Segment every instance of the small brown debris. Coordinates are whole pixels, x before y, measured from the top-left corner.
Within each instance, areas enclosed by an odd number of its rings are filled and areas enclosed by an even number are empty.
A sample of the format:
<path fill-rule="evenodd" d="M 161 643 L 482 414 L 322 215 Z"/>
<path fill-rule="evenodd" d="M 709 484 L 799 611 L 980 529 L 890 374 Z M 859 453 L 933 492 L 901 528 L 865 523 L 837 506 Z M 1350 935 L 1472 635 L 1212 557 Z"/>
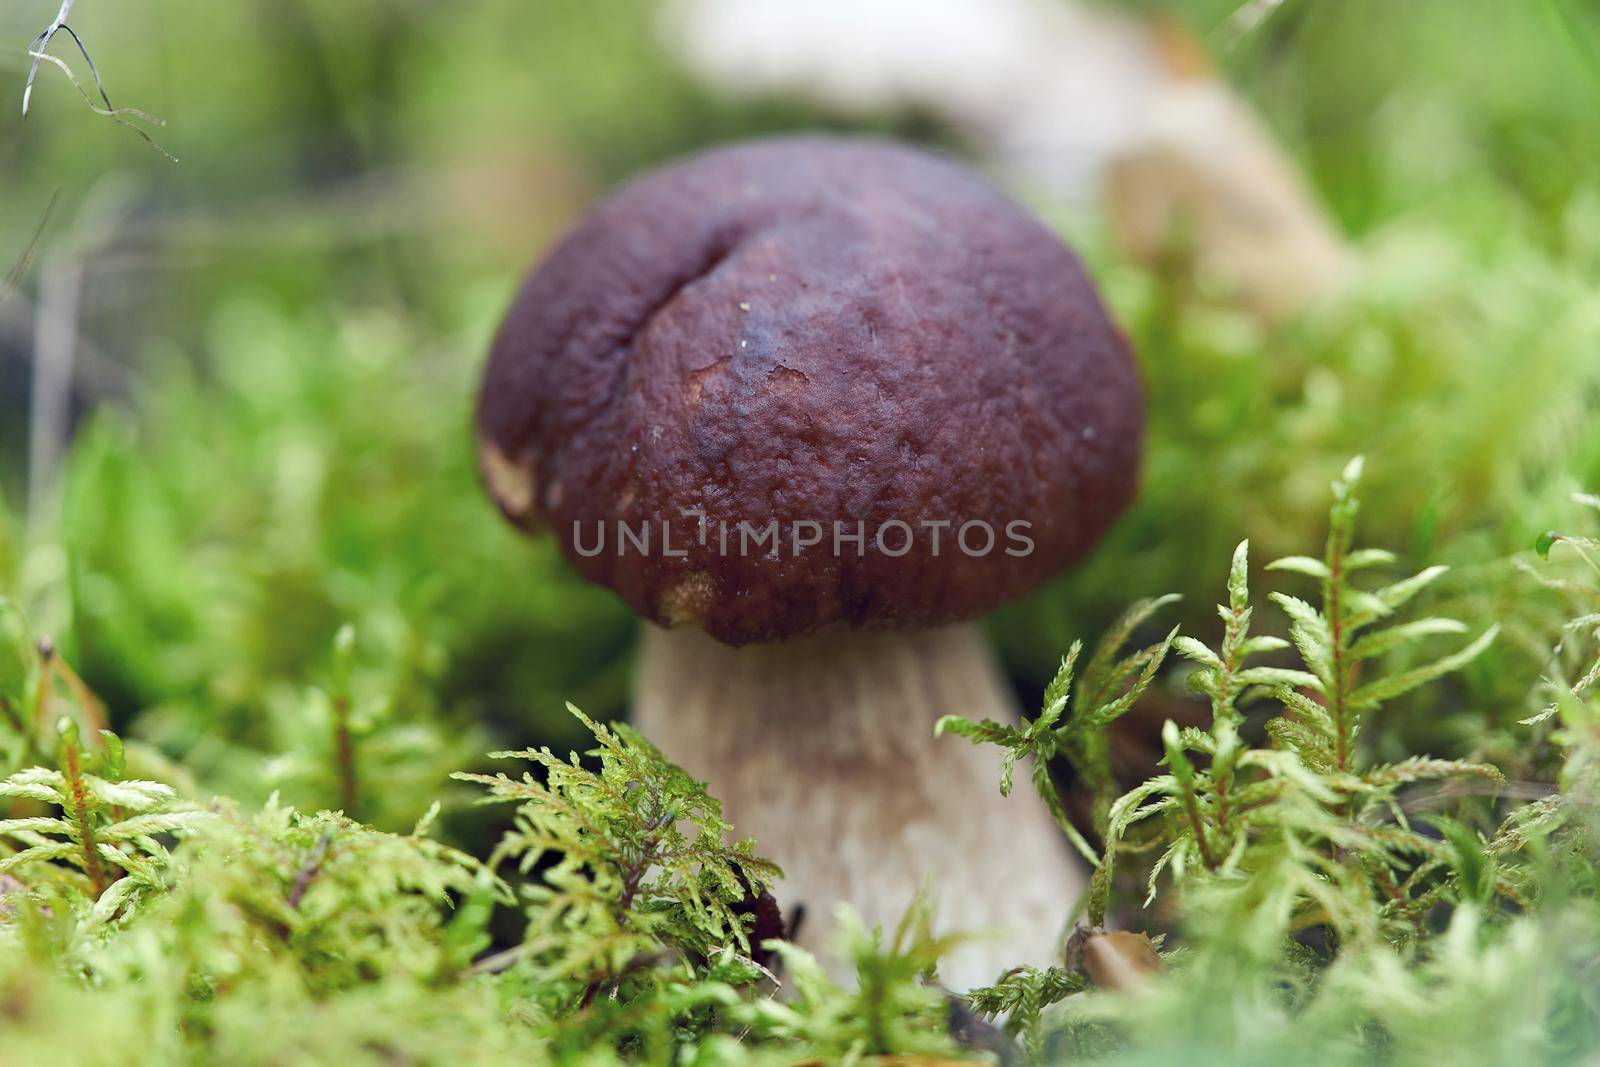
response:
<path fill-rule="evenodd" d="M 1138 988 L 1161 969 L 1161 961 L 1153 943 L 1146 934 L 1127 931 L 1112 931 L 1092 935 L 1085 940 L 1082 947 L 1082 966 L 1092 981 L 1102 989 L 1128 991 Z"/>

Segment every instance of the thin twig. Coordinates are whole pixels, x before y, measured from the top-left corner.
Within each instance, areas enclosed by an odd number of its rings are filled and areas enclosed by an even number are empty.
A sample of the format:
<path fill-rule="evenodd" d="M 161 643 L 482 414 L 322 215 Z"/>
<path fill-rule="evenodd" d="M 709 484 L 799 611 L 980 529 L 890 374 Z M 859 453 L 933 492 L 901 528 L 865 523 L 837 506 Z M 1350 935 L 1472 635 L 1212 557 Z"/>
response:
<path fill-rule="evenodd" d="M 165 126 L 164 121 L 136 108 L 113 106 L 94 61 L 83 40 L 68 23 L 74 0 L 63 0 L 54 21 L 31 41 L 28 53 L 31 59 L 22 99 L 22 114 L 25 120 L 30 111 L 32 97 L 41 63 L 48 61 L 62 71 L 72 83 L 91 110 L 131 130 L 173 163 L 177 158 L 167 151 L 147 132 L 128 119 L 136 119 L 157 127 Z M 58 33 L 64 33 L 71 38 L 89 69 L 101 104 L 97 104 L 94 98 L 66 62 L 48 52 L 48 48 Z"/>
<path fill-rule="evenodd" d="M 25 119 L 29 112 L 31 97 L 39 66 L 41 56 L 55 35 L 64 28 L 75 0 L 64 0 L 54 21 L 35 37 L 30 45 L 29 54 L 34 57 L 31 65 L 25 86 L 22 103 L 22 113 Z M 83 47 L 80 39 L 79 43 L 80 51 Z M 105 106 L 111 106 L 108 99 Z M 106 95 L 102 87 L 102 96 Z"/>
<path fill-rule="evenodd" d="M 97 114 L 104 117 L 117 118 L 124 116 L 135 118 L 154 126 L 165 127 L 165 120 L 135 107 L 127 106 L 122 107 L 102 106 L 94 102 L 87 89 L 68 64 L 57 56 L 41 52 L 30 52 L 36 63 L 42 61 L 50 62 L 63 72 L 72 82 L 89 107 Z"/>
<path fill-rule="evenodd" d="M 52 192 L 46 207 L 29 240 L 24 247 L 4 281 L 0 283 L 0 303 L 4 302 L 20 285 L 32 263 L 35 252 L 53 213 L 62 189 L 58 185 Z"/>
<path fill-rule="evenodd" d="M 96 104 L 88 91 L 67 63 L 57 57 L 46 53 L 34 51 L 29 53 L 34 59 L 36 64 L 41 61 L 48 61 L 62 71 L 79 93 L 88 107 L 97 114 L 111 119 L 119 125 L 131 130 L 170 161 L 175 163 L 179 160 L 169 152 L 146 131 L 124 116 L 132 117 L 158 127 L 167 125 L 164 120 L 132 107 L 102 107 Z"/>

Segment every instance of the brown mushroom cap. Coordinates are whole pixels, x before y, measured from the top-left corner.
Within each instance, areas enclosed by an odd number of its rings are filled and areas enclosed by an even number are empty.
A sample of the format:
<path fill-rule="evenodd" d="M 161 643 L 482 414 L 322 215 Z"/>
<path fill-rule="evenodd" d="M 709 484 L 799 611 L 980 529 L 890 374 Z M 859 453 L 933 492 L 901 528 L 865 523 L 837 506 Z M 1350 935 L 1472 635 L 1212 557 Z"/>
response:
<path fill-rule="evenodd" d="M 1026 593 L 1087 552 L 1135 492 L 1143 421 L 1143 393 L 1130 353 L 1075 256 L 1040 223 L 965 167 L 924 151 L 866 140 L 807 137 L 752 142 L 705 152 L 640 178 L 594 209 L 526 280 L 493 345 L 476 417 L 484 477 L 500 508 L 523 529 L 553 528 L 571 562 L 590 580 L 614 589 L 637 613 L 665 625 L 693 622 L 730 645 L 781 639 L 836 625 L 922 627 L 977 617 Z M 618 537 L 618 521 L 649 536 L 649 553 Z M 779 550 L 754 536 L 779 523 Z M 847 536 L 865 532 L 864 550 Z"/>

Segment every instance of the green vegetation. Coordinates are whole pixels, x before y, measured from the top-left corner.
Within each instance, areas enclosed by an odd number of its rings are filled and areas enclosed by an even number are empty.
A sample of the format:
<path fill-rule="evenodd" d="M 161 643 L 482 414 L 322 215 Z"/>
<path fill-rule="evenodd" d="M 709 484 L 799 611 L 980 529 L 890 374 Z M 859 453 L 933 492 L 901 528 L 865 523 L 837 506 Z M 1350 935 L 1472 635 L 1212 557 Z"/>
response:
<path fill-rule="evenodd" d="M 1557 769 L 1554 788 L 1517 795 L 1490 764 L 1418 756 L 1380 764 L 1357 741 L 1397 701 L 1474 662 L 1496 636 L 1492 628 L 1463 647 L 1453 619 L 1394 617 L 1442 573 L 1439 567 L 1370 588 L 1355 576 L 1393 568 L 1389 552 L 1352 548 L 1359 460 L 1336 481 L 1325 556 L 1284 558 L 1270 568 L 1316 580 L 1321 605 L 1276 592 L 1291 639 L 1253 634 L 1246 545 L 1233 554 L 1219 647 L 1176 633 L 1121 659 L 1117 648 L 1165 604 L 1140 604 L 1078 671 L 1079 648 L 1067 656 L 1038 716 L 1020 727 L 947 718 L 944 729 L 1007 748 L 1005 792 L 1015 757 L 1030 757 L 1036 787 L 1070 828 L 1045 761 L 1060 753 L 1097 789 L 1111 782 L 1104 730 L 1148 691 L 1173 647 L 1194 664 L 1186 683 L 1210 701 L 1210 729 L 1165 727 L 1166 772 L 1093 807 L 1102 848 L 1085 907 L 1095 927 L 1112 917 L 1166 935 L 1165 971 L 1132 988 L 1095 990 L 1075 964 L 1013 972 L 961 999 L 936 986 L 941 942 L 919 906 L 892 935 L 841 925 L 857 982 L 840 985 L 763 918 L 764 888 L 779 872 L 731 834 L 714 798 L 625 726 L 606 727 L 571 709 L 594 743 L 589 762 L 539 749 L 494 755 L 533 763 L 523 775 L 457 774 L 515 812 L 484 860 L 430 838 L 437 800 L 408 835 L 385 834 L 332 811 L 307 816 L 273 798 L 251 812 L 230 801 L 193 802 L 165 784 L 128 777 L 129 753 L 110 730 L 85 744 L 80 727 L 100 715 L 91 695 L 7 600 L 0 696 L 16 772 L 0 783 L 14 816 L 0 823 L 7 1045 L 61 1062 L 99 1062 L 133 1039 L 148 1063 L 631 1062 L 749 1063 L 850 1062 L 895 1054 L 981 1060 L 1008 1046 L 970 1016 L 997 1017 L 1030 1061 L 1156 1062 L 1181 1052 L 1224 1062 L 1279 1062 L 1315 1040 L 1320 1062 L 1565 1062 L 1600 1043 L 1600 818 L 1600 615 L 1578 614 L 1525 721 Z M 1545 579 L 1580 608 L 1600 602 L 1599 540 L 1546 533 L 1538 548 L 1573 554 L 1589 572 L 1552 570 Z M 1413 664 L 1407 649 L 1453 636 L 1458 646 Z M 1140 865 L 1147 892 L 1117 873 Z"/>
<path fill-rule="evenodd" d="M 1600 973 L 1596 972 L 1594 865 L 1596 856 L 1594 684 L 1600 677 L 1600 648 L 1580 651 L 1597 664 L 1573 685 L 1554 683 L 1559 699 L 1526 723 L 1563 718 L 1568 725 L 1545 742 L 1566 756 L 1558 789 L 1508 797 L 1493 765 L 1415 755 L 1392 763 L 1366 763 L 1356 740 L 1386 704 L 1474 662 L 1495 639 L 1493 627 L 1465 646 L 1412 666 L 1395 655 L 1408 646 L 1467 628 L 1435 616 L 1395 622 L 1392 617 L 1444 572 L 1437 566 L 1368 591 L 1352 581 L 1358 572 L 1392 567 L 1392 553 L 1352 547 L 1359 459 L 1336 482 L 1325 556 L 1281 558 L 1267 569 L 1309 576 L 1321 586 L 1320 607 L 1284 592 L 1271 595 L 1287 617 L 1298 666 L 1255 666 L 1245 660 L 1284 652 L 1292 641 L 1252 634 L 1246 543 L 1234 552 L 1219 648 L 1185 635 L 1130 656 L 1123 671 L 1162 658 L 1170 643 L 1195 664 L 1187 684 L 1210 700 L 1209 730 L 1165 725 L 1166 770 L 1114 800 L 1099 823 L 1106 844 L 1087 902 L 1089 922 L 1099 925 L 1112 902 L 1113 864 L 1122 854 L 1148 857 L 1148 893 L 1135 924 L 1163 923 L 1157 899 L 1175 893 L 1179 948 L 1169 956 L 1175 975 L 1144 995 L 1046 1015 L 1043 1009 L 1080 991 L 1083 982 L 1060 970 L 1015 974 L 973 998 L 991 1010 L 1011 1008 L 1010 1025 L 1037 1051 L 1057 1035 L 1083 1053 L 1132 1043 L 1134 1061 L 1154 1060 L 1163 1041 L 1148 1041 L 1149 1012 L 1179 1012 L 1221 1062 L 1280 1060 L 1317 1033 L 1337 1035 L 1319 1048 L 1319 1062 L 1416 1061 L 1461 1055 L 1474 1062 L 1557 1061 L 1600 1038 Z M 1065 661 L 1042 714 L 1019 731 L 954 719 L 947 726 L 981 741 L 1037 750 L 1040 725 L 1062 737 L 1105 726 L 1104 712 L 1079 710 L 1055 726 L 1073 678 L 1075 654 Z M 1564 542 L 1583 552 L 1587 538 L 1545 535 L 1540 549 Z M 1598 619 L 1586 613 L 1568 628 L 1593 635 Z M 1110 660 L 1122 633 L 1105 642 L 1095 662 Z M 1060 807 L 1049 777 L 1035 776 L 1048 801 Z M 1262 701 L 1277 707 L 1263 718 L 1245 710 Z M 1251 747 L 1244 733 L 1265 734 L 1266 747 Z M 1442 1020 L 1471 1021 L 1452 1035 Z M 1504 1036 L 1537 1034 L 1531 1047 Z M 1560 583 L 1583 599 L 1594 589 Z M 1553 973 L 1534 977 L 1540 959 Z M 1175 1045 L 1184 1024 L 1171 1019 Z"/>

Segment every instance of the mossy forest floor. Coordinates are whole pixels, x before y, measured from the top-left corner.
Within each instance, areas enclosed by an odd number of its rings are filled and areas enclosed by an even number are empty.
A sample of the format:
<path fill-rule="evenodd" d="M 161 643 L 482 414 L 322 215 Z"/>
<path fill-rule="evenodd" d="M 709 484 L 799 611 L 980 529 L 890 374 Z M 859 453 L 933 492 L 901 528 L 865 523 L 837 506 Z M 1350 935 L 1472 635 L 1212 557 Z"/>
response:
<path fill-rule="evenodd" d="M 0 1064 L 771 1064 L 826 1062 L 1581 1064 L 1600 1056 L 1600 499 L 1600 50 L 1600 21 L 1573 0 L 1521 4 L 1292 0 L 1236 46 L 1209 35 L 1237 5 L 1213 0 L 1176 5 L 1301 165 L 1357 258 L 1352 288 L 1298 316 L 1262 322 L 1176 258 L 1152 271 L 1124 259 L 1092 216 L 1062 218 L 1138 352 L 1151 401 L 1145 482 L 1137 504 L 1086 564 L 988 626 L 1029 716 L 1022 724 L 946 723 L 943 744 L 1000 744 L 1015 758 L 1014 790 L 1041 790 L 1099 869 L 1079 913 L 1085 924 L 1149 936 L 1162 965 L 1146 982 L 1094 982 L 1081 949 L 957 999 L 936 982 L 943 943 L 915 908 L 898 930 L 837 929 L 857 980 L 835 983 L 804 952 L 751 938 L 747 896 L 773 872 L 702 791 L 623 726 L 634 621 L 607 595 L 574 578 L 551 545 L 516 537 L 483 499 L 472 468 L 469 397 L 509 281 L 587 197 L 631 171 L 709 140 L 832 120 L 793 103 L 737 104 L 710 94 L 660 56 L 637 18 L 601 18 L 583 5 L 476 2 L 473 14 L 389 3 L 162 4 L 94 5 L 77 5 L 111 88 L 167 118 L 172 165 L 51 80 L 27 122 L 2 118 L 0 248 L 25 248 L 59 187 L 37 270 L 0 298 L 0 326 L 28 320 L 75 247 L 91 247 L 79 320 L 88 368 L 60 475 L 28 499 L 21 349 L 0 339 L 0 889 Z M 537 186 L 541 217 L 496 212 L 504 174 Z M 1152 758 L 1142 763 L 1110 738 L 1138 717 Z"/>

